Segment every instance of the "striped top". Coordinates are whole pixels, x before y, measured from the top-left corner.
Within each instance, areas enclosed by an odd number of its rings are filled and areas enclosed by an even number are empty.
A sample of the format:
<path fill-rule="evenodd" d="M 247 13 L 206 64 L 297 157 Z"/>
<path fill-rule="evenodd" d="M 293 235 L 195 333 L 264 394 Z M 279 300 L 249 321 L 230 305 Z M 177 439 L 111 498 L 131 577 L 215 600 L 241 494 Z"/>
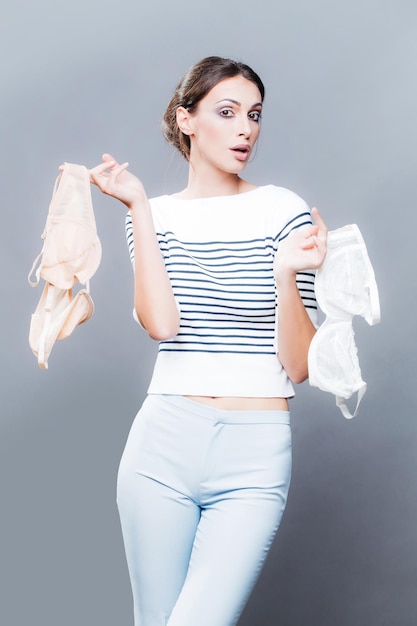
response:
<path fill-rule="evenodd" d="M 167 195 L 150 200 L 156 233 L 180 313 L 180 329 L 176 336 L 161 343 L 148 393 L 220 396 L 291 397 L 294 393 L 293 388 L 277 357 L 277 314 L 279 303 L 273 272 L 274 255 L 280 243 L 295 229 L 311 224 L 310 210 L 301 198 L 289 190 L 268 184 L 242 194 L 181 201 Z M 313 321 L 317 324 L 317 307 L 314 292 L 314 271 L 297 274 L 297 283 L 303 302 Z M 126 219 L 127 241 L 132 264 L 134 260 L 132 223 L 129 213 Z"/>

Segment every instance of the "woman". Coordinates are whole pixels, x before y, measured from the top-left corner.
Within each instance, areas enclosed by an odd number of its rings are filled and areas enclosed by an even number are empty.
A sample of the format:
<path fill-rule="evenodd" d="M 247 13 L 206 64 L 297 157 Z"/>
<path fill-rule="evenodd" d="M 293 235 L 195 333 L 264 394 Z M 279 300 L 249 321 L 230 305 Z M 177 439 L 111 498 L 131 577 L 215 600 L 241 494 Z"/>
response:
<path fill-rule="evenodd" d="M 264 95 L 262 80 L 249 66 L 219 57 L 207 57 L 192 67 L 180 82 L 164 116 L 163 133 L 189 162 L 188 184 L 181 192 L 148 200 L 141 181 L 109 155 L 103 155 L 103 163 L 91 170 L 91 180 L 103 191 L 128 206 L 127 237 L 134 270 L 134 307 L 139 322 L 160 347 L 147 397 L 132 426 L 120 466 L 118 481 L 118 503 L 133 593 L 136 626 L 229 626 L 236 624 L 259 573 L 285 509 L 291 469 L 291 439 L 287 399 L 294 395 L 291 381 L 298 383 L 307 378 L 307 352 L 315 330 L 314 270 L 324 261 L 327 229 L 317 210 L 313 210 L 315 226 L 306 203 L 291 191 L 272 185 L 257 187 L 241 178 L 258 138 Z"/>

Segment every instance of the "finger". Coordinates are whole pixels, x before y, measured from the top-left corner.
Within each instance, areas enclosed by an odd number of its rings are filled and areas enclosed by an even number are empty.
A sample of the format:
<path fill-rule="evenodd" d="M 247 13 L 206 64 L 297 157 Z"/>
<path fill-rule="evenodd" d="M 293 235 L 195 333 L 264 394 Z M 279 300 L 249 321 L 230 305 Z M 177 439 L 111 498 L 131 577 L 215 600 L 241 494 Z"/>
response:
<path fill-rule="evenodd" d="M 319 230 L 326 232 L 328 231 L 327 226 L 316 207 L 312 207 L 312 215 L 316 224 L 319 228 Z"/>
<path fill-rule="evenodd" d="M 128 162 L 124 162 L 126 163 L 118 164 L 116 166 L 112 167 L 111 174 L 115 177 L 119 176 L 120 174 L 128 168 L 129 164 Z"/>
<path fill-rule="evenodd" d="M 317 237 L 314 235 L 310 235 L 301 246 L 302 250 L 308 250 L 317 247 L 318 243 L 317 241 Z"/>
<path fill-rule="evenodd" d="M 100 164 L 94 168 L 90 169 L 90 175 L 98 175 L 102 174 L 107 170 L 112 167 L 116 165 L 116 161 L 107 161 L 104 163 Z"/>
<path fill-rule="evenodd" d="M 313 224 L 308 227 L 304 232 L 304 238 L 300 240 L 301 249 L 309 249 L 314 247 L 317 245 L 317 241 L 319 230 L 318 225 Z"/>
<path fill-rule="evenodd" d="M 316 225 L 318 229 L 317 235 L 320 241 L 324 243 L 327 241 L 328 228 L 316 207 L 315 206 L 312 210 L 312 214 L 316 223 Z"/>
<path fill-rule="evenodd" d="M 107 162 L 112 161 L 117 162 L 117 161 L 112 155 L 108 153 L 104 153 L 102 156 L 102 158 L 103 162 Z"/>
<path fill-rule="evenodd" d="M 106 172 L 111 166 L 111 162 L 107 162 L 109 163 L 101 164 L 89 170 L 90 182 L 98 186 L 103 191 L 104 186 L 107 182 L 108 178 L 107 177 Z"/>
<path fill-rule="evenodd" d="M 306 227 L 299 233 L 303 235 L 300 240 L 300 245 L 302 249 L 310 249 L 316 245 L 315 240 L 316 235 L 317 237 L 318 231 L 318 226 L 313 224 Z"/>

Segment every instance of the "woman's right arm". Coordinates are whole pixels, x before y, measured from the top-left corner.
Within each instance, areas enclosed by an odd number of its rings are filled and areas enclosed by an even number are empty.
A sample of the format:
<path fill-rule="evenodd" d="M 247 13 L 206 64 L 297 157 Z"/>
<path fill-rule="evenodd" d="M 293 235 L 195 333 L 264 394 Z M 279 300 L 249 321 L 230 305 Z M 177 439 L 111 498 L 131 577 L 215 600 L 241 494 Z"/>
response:
<path fill-rule="evenodd" d="M 97 185 L 102 192 L 119 200 L 128 207 L 132 220 L 135 259 L 134 260 L 134 307 L 139 320 L 151 338 L 160 341 L 174 337 L 179 331 L 179 313 L 156 235 L 150 205 L 141 181 L 136 177 L 127 171 L 128 163 L 118 164 L 110 155 L 104 154 L 102 164 L 90 170 L 90 177 L 92 182 Z"/>

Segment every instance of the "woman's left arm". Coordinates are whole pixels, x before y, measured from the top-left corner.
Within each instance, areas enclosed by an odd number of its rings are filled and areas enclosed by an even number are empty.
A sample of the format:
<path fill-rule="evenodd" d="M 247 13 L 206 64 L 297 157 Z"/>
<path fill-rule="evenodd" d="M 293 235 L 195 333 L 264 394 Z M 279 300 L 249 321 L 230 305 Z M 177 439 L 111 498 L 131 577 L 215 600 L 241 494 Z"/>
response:
<path fill-rule="evenodd" d="M 280 244 L 274 261 L 274 271 L 278 294 L 278 356 L 290 379 L 296 383 L 303 382 L 308 376 L 308 349 L 316 330 L 303 304 L 296 282 L 296 276 L 297 272 L 309 269 L 317 269 L 323 262 L 326 254 L 327 228 L 317 209 L 313 209 L 312 214 L 315 221 L 315 225 L 295 233 Z"/>

